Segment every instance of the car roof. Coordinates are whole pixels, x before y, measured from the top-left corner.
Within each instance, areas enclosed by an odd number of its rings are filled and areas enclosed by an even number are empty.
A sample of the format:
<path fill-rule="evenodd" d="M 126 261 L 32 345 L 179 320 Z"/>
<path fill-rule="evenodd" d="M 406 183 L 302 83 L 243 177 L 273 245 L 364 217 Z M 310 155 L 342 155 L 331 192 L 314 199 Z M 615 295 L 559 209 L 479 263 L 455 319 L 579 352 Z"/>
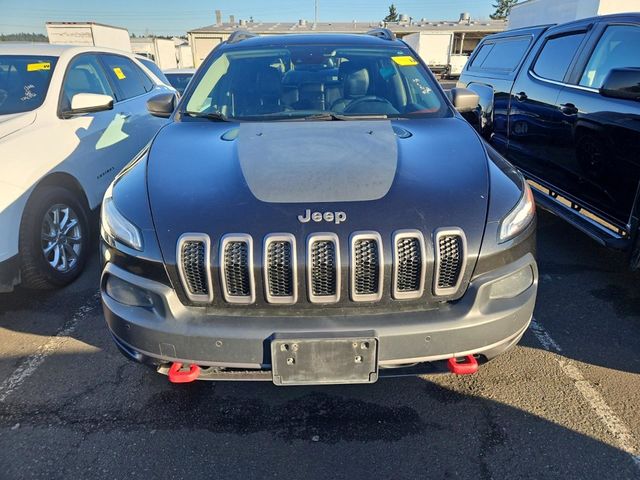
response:
<path fill-rule="evenodd" d="M 172 69 L 169 69 L 163 70 L 163 73 L 168 74 L 194 74 L 196 70 L 195 68 L 176 68 Z"/>
<path fill-rule="evenodd" d="M 315 34 L 294 34 L 272 35 L 258 36 L 252 37 L 236 42 L 223 44 L 225 49 L 244 48 L 272 46 L 309 45 L 365 46 L 382 47 L 386 46 L 407 47 L 404 43 L 399 40 L 387 40 L 372 35 L 360 34 L 337 34 L 317 33 Z"/>
<path fill-rule="evenodd" d="M 0 43 L 0 55 L 38 55 L 58 57 L 66 53 L 77 54 L 75 53 L 93 52 L 114 53 L 132 56 L 131 52 L 124 51 L 103 47 L 68 45 L 64 45 L 40 43 Z"/>

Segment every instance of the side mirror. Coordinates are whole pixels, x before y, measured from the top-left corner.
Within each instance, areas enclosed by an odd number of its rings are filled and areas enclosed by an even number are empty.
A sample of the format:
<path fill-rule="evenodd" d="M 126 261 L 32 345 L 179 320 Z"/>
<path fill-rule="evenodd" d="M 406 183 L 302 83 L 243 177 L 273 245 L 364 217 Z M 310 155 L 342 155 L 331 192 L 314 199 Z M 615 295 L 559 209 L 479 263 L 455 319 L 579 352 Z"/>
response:
<path fill-rule="evenodd" d="M 147 102 L 147 109 L 151 115 L 162 118 L 169 118 L 175 109 L 177 97 L 175 93 L 163 93 L 150 98 Z"/>
<path fill-rule="evenodd" d="M 479 95 L 473 91 L 465 88 L 454 88 L 448 91 L 448 96 L 456 110 L 462 113 L 474 111 L 478 107 L 480 100 Z"/>
<path fill-rule="evenodd" d="M 71 100 L 70 110 L 65 114 L 72 115 L 97 112 L 109 110 L 113 110 L 114 99 L 108 95 L 89 93 L 79 93 L 74 95 Z"/>
<path fill-rule="evenodd" d="M 640 68 L 617 68 L 611 70 L 606 77 L 600 89 L 600 94 L 607 97 L 634 100 L 640 100 Z"/>

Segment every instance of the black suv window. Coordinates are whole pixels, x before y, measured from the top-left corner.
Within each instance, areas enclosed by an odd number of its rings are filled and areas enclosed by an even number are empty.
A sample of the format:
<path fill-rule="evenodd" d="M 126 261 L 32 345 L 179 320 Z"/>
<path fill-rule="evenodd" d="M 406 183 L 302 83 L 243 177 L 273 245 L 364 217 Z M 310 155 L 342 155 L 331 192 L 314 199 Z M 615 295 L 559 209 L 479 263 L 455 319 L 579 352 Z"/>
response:
<path fill-rule="evenodd" d="M 516 37 L 483 45 L 476 55 L 472 64 L 472 68 L 483 70 L 497 70 L 512 71 L 519 65 L 531 42 L 531 37 L 528 36 L 524 37 Z"/>
<path fill-rule="evenodd" d="M 600 88 L 609 72 L 614 68 L 635 67 L 640 66 L 640 27 L 629 25 L 614 25 L 607 28 L 598 43 L 591 56 L 579 83 L 580 85 L 595 88 Z"/>
<path fill-rule="evenodd" d="M 585 31 L 551 38 L 547 40 L 538 57 L 533 68 L 534 73 L 543 78 L 556 81 L 561 81 L 563 80 L 572 61 L 585 35 Z"/>
<path fill-rule="evenodd" d="M 150 91 L 146 83 L 151 82 L 145 74 L 129 59 L 125 57 L 117 55 L 103 55 L 102 58 L 107 67 L 107 71 L 118 91 L 118 100 L 123 100 L 144 94 Z"/>

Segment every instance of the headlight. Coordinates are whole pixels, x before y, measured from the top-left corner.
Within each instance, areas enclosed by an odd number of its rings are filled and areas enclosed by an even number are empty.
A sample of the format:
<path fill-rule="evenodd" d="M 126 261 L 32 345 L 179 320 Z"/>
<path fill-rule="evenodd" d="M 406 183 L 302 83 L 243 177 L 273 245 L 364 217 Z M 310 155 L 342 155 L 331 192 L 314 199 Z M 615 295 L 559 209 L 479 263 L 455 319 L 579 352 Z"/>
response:
<path fill-rule="evenodd" d="M 102 237 L 107 243 L 112 244 L 114 239 L 140 252 L 143 248 L 142 237 L 139 229 L 128 220 L 118 211 L 112 198 L 112 185 L 110 185 L 106 192 L 102 202 L 101 217 L 101 233 Z"/>
<path fill-rule="evenodd" d="M 498 243 L 502 243 L 513 238 L 526 229 L 535 216 L 535 203 L 531 189 L 525 180 L 523 183 L 523 194 L 517 205 L 511 211 L 502 221 L 500 225 Z"/>

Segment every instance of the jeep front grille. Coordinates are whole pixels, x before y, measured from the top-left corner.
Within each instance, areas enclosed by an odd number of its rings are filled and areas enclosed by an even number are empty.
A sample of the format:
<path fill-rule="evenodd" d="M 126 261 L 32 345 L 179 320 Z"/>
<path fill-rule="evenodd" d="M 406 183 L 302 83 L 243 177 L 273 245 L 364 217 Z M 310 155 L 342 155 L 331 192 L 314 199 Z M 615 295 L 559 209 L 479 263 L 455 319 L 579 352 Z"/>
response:
<path fill-rule="evenodd" d="M 340 262 L 338 237 L 334 234 L 316 234 L 311 236 L 308 241 L 308 278 L 309 298 L 312 303 L 334 303 L 338 301 L 340 297 Z"/>
<path fill-rule="evenodd" d="M 255 302 L 255 286 L 253 274 L 253 244 L 252 239 L 249 235 L 241 234 L 233 234 L 223 237 L 221 247 L 221 274 L 223 294 L 226 300 L 231 303 L 242 303 L 246 304 Z"/>
<path fill-rule="evenodd" d="M 426 271 L 426 256 L 424 240 L 422 233 L 416 230 L 403 230 L 395 233 L 393 241 L 394 249 L 394 261 L 393 294 L 394 298 L 399 299 L 403 299 L 418 298 L 422 296 L 424 288 Z"/>
<path fill-rule="evenodd" d="M 208 236 L 204 234 L 185 234 L 180 237 L 177 248 L 177 263 L 179 274 L 187 296 L 192 302 L 209 302 L 213 299 L 212 286 L 210 272 L 210 241 Z"/>
<path fill-rule="evenodd" d="M 459 229 L 441 229 L 436 232 L 435 238 L 436 260 L 434 282 L 434 294 L 438 296 L 456 294 L 461 283 L 465 265 L 466 253 L 466 242 L 463 232 Z"/>
<path fill-rule="evenodd" d="M 352 235 L 351 242 L 351 296 L 353 301 L 377 301 L 381 299 L 383 286 L 384 265 L 382 247 L 382 241 L 380 235 L 375 232 L 357 232 Z"/>
<path fill-rule="evenodd" d="M 266 237 L 264 248 L 264 268 L 265 288 L 266 298 L 269 303 L 295 303 L 297 300 L 297 290 L 296 255 L 295 238 L 289 234 L 273 234 Z"/>

